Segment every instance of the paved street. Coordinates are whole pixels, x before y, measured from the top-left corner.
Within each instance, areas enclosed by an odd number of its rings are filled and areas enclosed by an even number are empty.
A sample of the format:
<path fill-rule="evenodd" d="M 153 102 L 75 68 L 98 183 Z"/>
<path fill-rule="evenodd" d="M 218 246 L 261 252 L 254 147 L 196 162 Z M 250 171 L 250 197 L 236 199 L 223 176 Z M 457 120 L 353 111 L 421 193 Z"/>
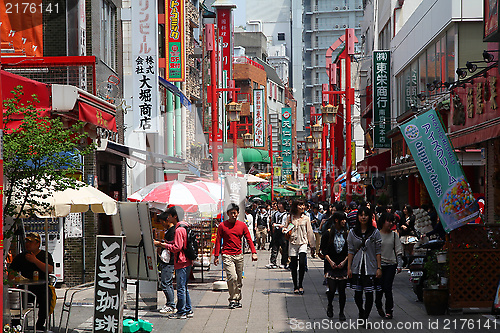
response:
<path fill-rule="evenodd" d="M 190 283 L 190 290 L 194 311 L 194 318 L 186 320 L 169 319 L 157 311 L 139 311 L 139 317 L 154 324 L 153 332 L 286 332 L 354 331 L 361 327 L 356 326 L 357 310 L 351 289 L 347 291 L 346 320 L 341 328 L 338 321 L 338 307 L 334 304 L 334 317 L 330 321 L 326 316 L 327 297 L 325 293 L 326 287 L 322 285 L 323 262 L 319 259 L 308 258 L 308 269 L 304 282 L 305 295 L 301 296 L 293 294 L 291 276 L 289 271 L 282 269 L 269 270 L 264 267 L 269 261 L 270 252 L 266 250 L 258 251 L 259 257 L 258 262 L 252 262 L 249 254 L 245 256 L 245 276 L 243 290 L 242 308 L 231 310 L 227 308 L 228 292 L 212 292 L 212 283 L 221 277 L 220 267 L 214 267 L 206 273 L 202 284 L 200 272 L 195 272 L 196 282 Z M 455 332 L 500 332 L 500 320 L 484 314 L 457 313 L 445 316 L 428 316 L 422 303 L 417 301 L 411 289 L 407 270 L 396 276 L 394 288 L 395 300 L 394 319 L 390 321 L 382 320 L 373 308 L 371 314 L 372 330 L 384 332 L 394 331 L 401 332 L 436 332 L 440 331 Z M 93 290 L 79 294 L 76 298 L 68 327 L 70 332 L 80 332 L 91 331 Z M 158 305 L 164 305 L 163 292 L 158 292 Z M 56 311 L 56 325 L 58 327 L 61 298 Z M 133 310 L 125 309 L 125 316 L 133 316 Z M 59 288 L 58 297 L 63 298 L 64 290 Z M 398 329 L 398 325 L 404 328 Z"/>

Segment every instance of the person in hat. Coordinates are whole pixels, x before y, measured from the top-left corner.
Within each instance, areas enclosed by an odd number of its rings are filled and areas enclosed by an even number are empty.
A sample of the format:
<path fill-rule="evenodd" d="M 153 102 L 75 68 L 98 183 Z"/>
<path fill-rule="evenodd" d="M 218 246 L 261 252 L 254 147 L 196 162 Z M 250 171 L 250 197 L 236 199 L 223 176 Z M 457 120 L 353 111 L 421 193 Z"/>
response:
<path fill-rule="evenodd" d="M 17 255 L 13 260 L 9 267 L 10 271 L 20 272 L 22 276 L 31 280 L 33 279 L 34 271 L 38 272 L 40 281 L 44 281 L 46 278 L 46 273 L 51 274 L 54 268 L 54 262 L 50 253 L 47 254 L 48 260 L 48 265 L 46 265 L 46 255 L 45 251 L 40 249 L 41 242 L 41 238 L 39 234 L 35 232 L 26 233 L 25 242 L 25 251 Z M 27 288 L 36 295 L 36 301 L 39 308 L 38 313 L 38 318 L 36 324 L 36 330 L 45 330 L 45 324 L 47 311 L 46 302 L 46 287 L 44 283 L 39 285 L 32 285 Z"/>

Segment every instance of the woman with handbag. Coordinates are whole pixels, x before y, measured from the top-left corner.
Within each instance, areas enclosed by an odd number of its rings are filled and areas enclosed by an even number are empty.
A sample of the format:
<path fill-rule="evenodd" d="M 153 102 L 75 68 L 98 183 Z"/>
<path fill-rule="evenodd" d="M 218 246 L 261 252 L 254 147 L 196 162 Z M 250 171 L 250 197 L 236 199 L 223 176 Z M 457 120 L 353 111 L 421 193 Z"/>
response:
<path fill-rule="evenodd" d="M 305 265 L 308 243 L 311 248 L 311 255 L 315 255 L 315 240 L 309 216 L 305 212 L 305 202 L 302 200 L 294 200 L 291 206 L 290 215 L 286 229 L 286 236 L 289 237 L 289 243 L 288 252 L 290 260 L 289 266 L 291 271 L 294 288 L 294 293 L 302 295 L 304 291 L 302 284 L 305 272 Z M 298 269 L 298 277 L 297 274 L 297 267 Z"/>
<path fill-rule="evenodd" d="M 333 318 L 333 301 L 336 290 L 338 290 L 339 296 L 339 320 L 342 321 L 346 320 L 344 312 L 346 301 L 346 295 L 345 291 L 347 284 L 347 258 L 348 253 L 347 238 L 348 231 L 346 230 L 347 216 L 342 212 L 335 212 L 330 216 L 332 227 L 328 230 L 324 231 L 321 240 L 320 253 L 320 257 L 324 257 L 325 265 L 325 276 L 327 280 L 328 287 L 327 298 L 328 296 L 327 317 Z"/>
<path fill-rule="evenodd" d="M 418 239 L 417 238 L 415 227 L 415 217 L 411 206 L 407 204 L 404 206 L 403 211 L 402 218 L 400 219 L 399 232 L 401 242 L 403 245 L 403 266 L 406 267 L 410 265 L 413 254 L 414 245 Z"/>
<path fill-rule="evenodd" d="M 375 278 L 380 278 L 382 274 L 381 261 L 381 237 L 380 233 L 372 224 L 372 211 L 366 207 L 361 207 L 358 211 L 354 228 L 349 233 L 347 238 L 348 248 L 348 268 L 347 266 L 348 277 L 351 278 L 351 288 L 355 290 L 355 302 L 358 308 L 359 314 L 359 319 L 365 320 L 369 317 L 374 299 L 373 295 Z M 363 307 L 363 291 L 365 294 L 365 303 Z"/>
<path fill-rule="evenodd" d="M 395 222 L 395 215 L 384 211 L 381 215 L 378 221 L 378 228 L 380 232 L 382 241 L 381 257 L 382 277 L 376 280 L 377 285 L 376 290 L 376 297 L 375 302 L 378 314 L 383 318 L 388 319 L 393 319 L 393 306 L 394 304 L 392 291 L 395 274 L 401 272 L 402 262 L 402 246 L 399 238 L 396 232 L 392 231 L 392 227 Z M 384 293 L 386 302 L 384 312 L 382 300 Z"/>

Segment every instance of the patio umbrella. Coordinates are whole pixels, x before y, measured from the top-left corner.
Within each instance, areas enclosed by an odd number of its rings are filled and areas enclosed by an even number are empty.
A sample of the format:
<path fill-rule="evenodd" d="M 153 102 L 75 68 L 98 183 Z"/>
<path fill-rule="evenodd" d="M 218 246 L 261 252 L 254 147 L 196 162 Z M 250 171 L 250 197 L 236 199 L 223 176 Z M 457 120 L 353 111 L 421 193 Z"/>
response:
<path fill-rule="evenodd" d="M 247 182 L 249 184 L 253 184 L 262 182 L 266 182 L 268 181 L 259 177 L 257 177 L 253 175 L 248 175 Z"/>
<path fill-rule="evenodd" d="M 134 201 L 149 202 L 150 207 L 156 208 L 160 210 L 164 210 L 170 206 L 179 206 L 187 212 L 195 212 L 198 210 L 202 212 L 212 212 L 217 211 L 217 207 L 218 199 L 205 190 L 197 186 L 175 180 L 176 181 L 159 182 L 151 184 L 137 191 L 128 197 L 128 201 Z"/>
<path fill-rule="evenodd" d="M 198 182 L 191 183 L 189 183 L 193 185 L 201 188 L 205 190 L 211 194 L 213 196 L 219 200 L 222 200 L 224 196 L 224 189 L 223 185 L 221 190 L 221 184 L 217 182 L 209 181 L 196 181 Z"/>
<path fill-rule="evenodd" d="M 248 196 L 256 196 L 265 195 L 266 193 L 262 192 L 264 191 L 259 190 L 253 186 L 248 186 Z"/>

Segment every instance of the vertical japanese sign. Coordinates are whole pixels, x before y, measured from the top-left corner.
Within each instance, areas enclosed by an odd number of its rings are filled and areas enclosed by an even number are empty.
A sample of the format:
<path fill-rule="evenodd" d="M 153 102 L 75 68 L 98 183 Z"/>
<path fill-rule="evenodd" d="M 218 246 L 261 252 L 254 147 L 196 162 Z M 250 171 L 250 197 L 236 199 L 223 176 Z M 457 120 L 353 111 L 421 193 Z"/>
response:
<path fill-rule="evenodd" d="M 263 89 L 253 89 L 253 102 L 254 116 L 253 123 L 254 143 L 254 147 L 265 147 L 265 122 L 264 105 L 264 101 L 263 97 L 264 93 Z"/>
<path fill-rule="evenodd" d="M 165 12 L 166 22 L 165 27 L 166 31 L 165 35 L 167 40 L 167 56 L 166 79 L 169 81 L 185 81 L 185 34 L 184 19 L 185 15 L 184 10 L 184 0 L 166 0 L 166 5 Z"/>
<path fill-rule="evenodd" d="M 227 175 L 224 179 L 224 207 L 223 207 L 225 219 L 227 219 L 226 210 L 230 203 L 236 203 L 240 208 L 238 218 L 240 221 L 244 221 L 245 217 L 245 202 L 247 194 L 247 180 L 242 177 L 236 177 Z"/>
<path fill-rule="evenodd" d="M 291 108 L 282 108 L 282 132 L 281 130 L 282 151 L 281 155 L 283 159 L 282 170 L 282 175 L 285 176 L 292 175 L 292 117 Z"/>
<path fill-rule="evenodd" d="M 446 232 L 448 232 L 476 219 L 479 214 L 479 209 L 468 183 L 465 178 L 452 146 L 442 126 L 438 115 L 435 110 L 431 110 L 400 126 L 401 131 L 414 158 L 420 174 L 436 209 Z"/>
<path fill-rule="evenodd" d="M 390 118 L 391 114 L 390 101 L 390 51 L 373 51 L 373 101 L 374 123 L 375 124 L 374 131 L 373 142 L 375 148 L 390 148 L 390 143 L 385 134 L 390 130 Z"/>
<path fill-rule="evenodd" d="M 220 58 L 222 67 L 222 71 L 226 73 L 226 79 L 232 79 L 232 54 L 233 50 L 232 43 L 232 34 L 233 30 L 232 19 L 232 11 L 231 7 L 218 7 L 217 10 L 217 26 L 221 53 Z"/>
<path fill-rule="evenodd" d="M 158 133 L 158 92 L 159 88 L 158 83 L 158 38 L 157 1 L 152 0 L 132 1 L 132 20 L 131 24 L 132 28 L 132 60 L 133 72 L 132 76 L 133 80 L 133 96 L 134 130 L 152 133 Z"/>
<path fill-rule="evenodd" d="M 95 279 L 94 312 L 93 332 L 118 333 L 122 332 L 123 328 L 123 305 L 124 273 L 125 236 L 97 236 L 96 247 Z"/>

